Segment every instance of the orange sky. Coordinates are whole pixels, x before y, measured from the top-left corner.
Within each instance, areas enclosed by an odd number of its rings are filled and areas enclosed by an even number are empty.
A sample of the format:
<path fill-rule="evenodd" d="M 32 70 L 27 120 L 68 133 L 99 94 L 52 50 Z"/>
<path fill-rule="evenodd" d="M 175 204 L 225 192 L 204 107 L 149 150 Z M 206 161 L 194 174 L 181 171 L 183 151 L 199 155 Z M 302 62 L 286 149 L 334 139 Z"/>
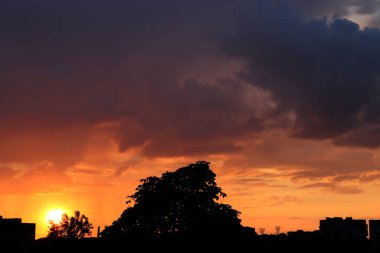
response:
<path fill-rule="evenodd" d="M 281 226 L 283 232 L 300 229 L 318 230 L 319 220 L 329 216 L 380 219 L 380 210 L 376 200 L 380 192 L 380 43 L 380 5 L 373 1 L 329 0 L 310 1 L 286 0 L 215 0 L 105 1 L 101 0 L 83 1 L 68 0 L 59 2 L 46 1 L 0 2 L 0 170 L 0 214 L 5 218 L 21 217 L 23 222 L 37 222 L 37 238 L 47 236 L 47 213 L 52 210 L 62 210 L 71 214 L 77 209 L 87 215 L 96 228 L 112 224 L 126 207 L 126 197 L 132 194 L 142 178 L 174 170 L 200 160 L 211 162 L 211 169 L 217 174 L 217 183 L 229 197 L 222 200 L 241 212 L 242 224 L 258 228 L 265 227 L 267 233 L 274 233 L 276 226 Z"/>
<path fill-rule="evenodd" d="M 268 233 L 274 233 L 274 227 L 280 225 L 283 231 L 300 229 L 309 230 L 318 229 L 319 219 L 329 216 L 352 216 L 356 218 L 379 218 L 380 214 L 375 200 L 380 189 L 380 184 L 370 177 L 380 177 L 377 172 L 364 172 L 358 177 L 355 172 L 350 172 L 350 167 L 363 166 L 367 163 L 369 167 L 379 165 L 379 152 L 361 149 L 338 148 L 327 142 L 313 141 L 303 141 L 277 136 L 277 140 L 267 151 L 258 140 L 252 149 L 252 156 L 233 156 L 217 155 L 205 157 L 168 158 L 144 158 L 139 155 L 139 150 L 132 150 L 126 153 L 119 153 L 111 141 L 108 146 L 103 143 L 99 146 L 95 144 L 86 149 L 84 160 L 72 166 L 64 172 L 57 172 L 52 163 L 42 162 L 31 166 L 27 164 L 8 164 L 13 171 L 17 170 L 16 176 L 10 181 L 2 181 L 0 188 L 1 214 L 5 217 L 22 217 L 25 222 L 37 222 L 37 238 L 46 236 L 47 228 L 46 216 L 48 211 L 58 209 L 71 213 L 77 209 L 88 216 L 95 226 L 103 227 L 118 218 L 124 208 L 127 195 L 132 194 L 140 178 L 152 175 L 158 175 L 167 170 L 173 170 L 201 159 L 206 159 L 212 162 L 211 168 L 217 175 L 217 182 L 229 196 L 223 202 L 228 203 L 241 212 L 242 224 L 257 227 L 265 227 Z M 341 181 L 334 176 L 325 176 L 331 166 L 348 170 L 349 179 Z M 311 178 L 301 175 L 303 171 L 318 166 L 322 176 L 315 175 Z M 279 151 L 279 145 L 299 147 L 285 152 Z M 265 142 L 270 143 L 273 137 L 269 136 Z"/>

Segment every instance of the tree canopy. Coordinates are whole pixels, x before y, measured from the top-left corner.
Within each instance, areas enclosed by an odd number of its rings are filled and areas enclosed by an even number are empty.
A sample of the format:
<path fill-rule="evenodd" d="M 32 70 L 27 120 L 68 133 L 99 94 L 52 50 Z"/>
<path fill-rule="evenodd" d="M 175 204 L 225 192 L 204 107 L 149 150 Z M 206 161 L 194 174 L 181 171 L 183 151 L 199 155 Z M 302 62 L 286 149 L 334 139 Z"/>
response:
<path fill-rule="evenodd" d="M 51 221 L 49 227 L 48 236 L 46 237 L 57 239 L 57 238 L 76 239 L 81 239 L 87 236 L 91 236 L 91 230 L 93 226 L 89 221 L 88 217 L 83 214 L 81 216 L 80 211 L 76 210 L 74 213 L 74 216 L 69 217 L 66 213 L 62 215 L 61 221 L 57 224 Z"/>
<path fill-rule="evenodd" d="M 216 175 L 210 170 L 208 162 L 200 161 L 179 169 L 174 172 L 169 172 L 163 173 L 161 177 L 152 176 L 139 181 L 143 182 L 136 188 L 136 192 L 128 197 L 129 199 L 127 202 L 130 206 L 126 208 L 118 219 L 110 226 L 105 228 L 102 232 L 102 237 L 117 238 L 124 237 L 130 235 L 158 236 L 165 235 L 193 235 L 210 234 L 217 235 L 236 234 L 243 230 L 238 217 L 240 212 L 234 209 L 229 205 L 217 201 L 227 196 L 217 185 L 215 179 Z"/>

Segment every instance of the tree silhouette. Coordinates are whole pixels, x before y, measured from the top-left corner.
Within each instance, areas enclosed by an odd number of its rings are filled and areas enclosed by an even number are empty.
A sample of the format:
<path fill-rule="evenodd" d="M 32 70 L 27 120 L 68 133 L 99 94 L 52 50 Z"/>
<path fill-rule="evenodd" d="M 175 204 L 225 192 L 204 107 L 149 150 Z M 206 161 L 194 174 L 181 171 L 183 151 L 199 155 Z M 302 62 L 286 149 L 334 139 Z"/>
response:
<path fill-rule="evenodd" d="M 215 181 L 215 175 L 209 168 L 209 162 L 200 161 L 194 164 L 191 164 L 176 171 L 163 173 L 161 177 L 150 177 L 140 180 L 142 183 L 136 188 L 136 192 L 128 198 L 127 204 L 131 204 L 113 224 L 102 231 L 102 237 L 109 238 L 121 238 L 130 235 L 134 236 L 138 235 L 151 236 L 180 235 L 210 235 L 221 236 L 241 233 L 242 229 L 238 216 L 240 212 L 234 209 L 229 205 L 216 202 L 221 198 L 227 197 L 217 185 Z"/>
<path fill-rule="evenodd" d="M 76 210 L 74 213 L 74 216 L 69 217 L 66 213 L 62 215 L 61 221 L 57 224 L 51 221 L 49 225 L 48 238 L 53 238 L 80 239 L 91 235 L 91 230 L 93 226 L 89 221 L 87 217 L 83 214 L 81 216 L 80 211 Z"/>

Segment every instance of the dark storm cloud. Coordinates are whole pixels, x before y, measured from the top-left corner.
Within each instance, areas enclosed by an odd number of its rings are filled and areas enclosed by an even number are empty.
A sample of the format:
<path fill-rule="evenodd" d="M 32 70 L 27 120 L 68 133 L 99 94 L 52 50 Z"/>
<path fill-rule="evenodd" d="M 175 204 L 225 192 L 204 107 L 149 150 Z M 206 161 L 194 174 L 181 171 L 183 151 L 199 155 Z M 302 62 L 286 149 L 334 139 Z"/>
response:
<path fill-rule="evenodd" d="M 241 8 L 237 31 L 227 39 L 224 50 L 229 55 L 247 61 L 247 71 L 241 73 L 241 78 L 271 92 L 273 97 L 279 108 L 295 112 L 296 117 L 293 133 L 294 137 L 322 139 L 336 138 L 336 143 L 342 145 L 376 147 L 380 145 L 376 132 L 380 122 L 378 106 L 380 99 L 380 31 L 376 29 L 370 29 L 360 30 L 357 24 L 346 19 L 320 20 L 307 20 L 296 13 L 286 4 L 274 4 L 270 1 L 254 1 Z M 370 131 L 360 131 L 359 129 L 367 129 L 370 125 Z"/>
<path fill-rule="evenodd" d="M 379 13 L 375 15 L 374 15 L 369 22 L 369 24 L 370 26 L 380 28 L 380 13 Z"/>
<path fill-rule="evenodd" d="M 146 156 L 166 156 L 233 152 L 240 149 L 237 139 L 245 138 L 249 133 L 263 129 L 263 122 L 257 116 L 257 110 L 253 107 L 255 95 L 252 87 L 224 78 L 217 80 L 218 76 L 211 77 L 213 83 L 203 83 L 195 79 L 200 74 L 193 70 L 205 65 L 204 74 L 209 72 L 226 59 L 217 53 L 217 38 L 211 36 L 231 27 L 232 1 L 133 1 L 27 1 L 4 1 L 0 2 L 0 49 L 2 57 L 0 63 L 0 119 L 3 123 L 0 127 L 0 161 L 7 162 L 17 160 L 25 162 L 36 162 L 46 159 L 59 163 L 72 164 L 81 159 L 83 149 L 92 137 L 91 130 L 94 126 L 108 122 L 121 152 L 136 147 L 142 147 Z"/>
<path fill-rule="evenodd" d="M 357 13 L 362 14 L 372 14 L 380 10 L 380 1 L 378 0 L 352 0 L 351 3 L 352 6 L 357 8 Z"/>
<path fill-rule="evenodd" d="M 327 16 L 332 16 L 336 15 L 341 16 L 345 16 L 349 14 L 350 8 L 354 9 L 353 11 L 360 14 L 370 14 L 374 13 L 380 9 L 380 0 L 317 0 L 319 1 L 311 0 L 289 0 L 289 2 L 295 9 L 299 11 L 307 17 L 312 18 L 319 18 Z"/>
<path fill-rule="evenodd" d="M 359 127 L 342 135 L 338 137 L 333 140 L 334 144 L 335 144 L 339 146 L 351 146 L 377 148 L 380 144 L 380 126 L 378 125 L 367 125 L 369 126 Z"/>
<path fill-rule="evenodd" d="M 282 119 L 291 111 L 296 112 L 295 136 L 306 138 L 336 138 L 336 145 L 377 147 L 376 142 L 366 138 L 378 125 L 379 90 L 378 85 L 380 36 L 377 30 L 358 30 L 357 25 L 347 20 L 338 19 L 331 22 L 306 19 L 296 14 L 294 10 L 307 8 L 299 1 L 290 6 L 283 2 L 231 0 L 187 1 L 170 0 L 154 1 L 141 1 L 29 0 L 17 1 L 3 0 L 0 5 L 0 163 L 17 161 L 31 163 L 47 160 L 67 166 L 81 160 L 87 144 L 94 138 L 92 128 L 106 125 L 111 137 L 116 141 L 121 152 L 140 147 L 144 156 L 181 156 L 240 152 L 244 147 L 244 142 L 271 126 L 284 127 L 290 125 Z M 241 68 L 241 60 L 248 63 L 249 70 L 239 76 L 254 84 L 249 85 L 233 76 L 226 74 L 226 70 Z M 347 6 L 355 5 L 364 9 L 366 0 L 358 4 L 352 1 Z M 271 95 L 277 104 L 277 112 L 269 114 L 273 107 Z M 327 9 L 339 8 L 333 0 Z M 227 34 L 233 34 L 227 43 L 224 39 Z M 200 80 L 203 75 L 208 81 Z"/>
<path fill-rule="evenodd" d="M 169 90 L 161 87 L 146 95 L 147 99 L 142 105 L 137 104 L 139 113 L 135 114 L 121 124 L 119 141 L 121 152 L 135 146 L 144 145 L 143 151 L 145 155 L 152 156 L 159 155 L 163 156 L 167 155 L 174 156 L 184 154 L 192 155 L 214 153 L 235 152 L 241 148 L 234 142 L 252 132 L 262 130 L 263 122 L 254 116 L 255 112 L 244 99 L 245 93 L 249 92 L 249 88 L 226 80 L 217 82 L 218 85 L 211 86 L 199 83 L 193 80 L 186 80 L 182 87 L 175 83 Z"/>

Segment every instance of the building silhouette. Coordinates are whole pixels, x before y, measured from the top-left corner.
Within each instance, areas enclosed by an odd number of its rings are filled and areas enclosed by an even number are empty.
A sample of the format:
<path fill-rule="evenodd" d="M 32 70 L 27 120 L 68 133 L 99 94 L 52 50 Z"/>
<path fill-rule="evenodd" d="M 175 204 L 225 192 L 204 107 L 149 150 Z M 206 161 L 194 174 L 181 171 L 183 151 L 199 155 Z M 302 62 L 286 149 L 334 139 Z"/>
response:
<path fill-rule="evenodd" d="M 368 229 L 367 225 L 366 220 L 355 220 L 351 218 L 353 217 L 348 217 L 344 219 L 340 217 L 335 217 L 333 218 L 328 218 L 320 221 L 320 234 L 325 237 L 337 239 L 354 239 L 363 240 L 367 239 L 368 233 Z"/>
<path fill-rule="evenodd" d="M 287 234 L 288 238 L 293 239 L 314 239 L 319 237 L 320 233 L 319 231 L 308 231 L 299 230 L 295 231 L 289 231 Z"/>
<path fill-rule="evenodd" d="M 370 239 L 372 241 L 380 241 L 380 220 L 369 220 Z"/>
<path fill-rule="evenodd" d="M 4 242 L 13 241 L 21 241 L 19 242 L 27 241 L 33 241 L 35 240 L 35 236 L 36 224 L 34 223 L 22 223 L 22 219 L 20 218 L 4 219 L 1 215 L 0 218 L 0 241 Z"/>

